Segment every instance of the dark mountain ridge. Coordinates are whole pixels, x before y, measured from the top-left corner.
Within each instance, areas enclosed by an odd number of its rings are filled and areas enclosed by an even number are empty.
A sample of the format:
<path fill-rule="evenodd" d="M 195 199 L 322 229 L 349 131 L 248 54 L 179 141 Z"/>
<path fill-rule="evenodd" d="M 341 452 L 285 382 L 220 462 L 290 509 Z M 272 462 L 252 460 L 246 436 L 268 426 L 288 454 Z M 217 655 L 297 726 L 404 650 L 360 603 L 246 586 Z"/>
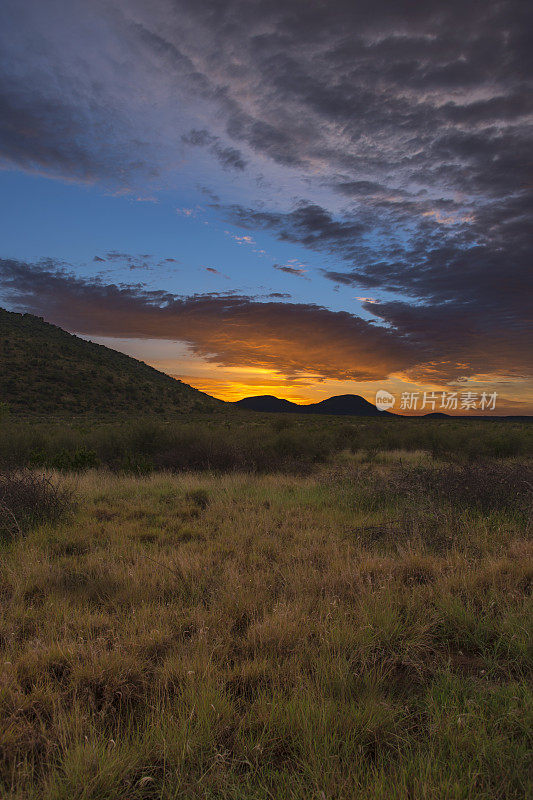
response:
<path fill-rule="evenodd" d="M 391 417 L 396 416 L 386 411 L 380 411 L 371 403 L 360 396 L 348 394 L 328 398 L 316 403 L 302 405 L 268 395 L 244 398 L 232 404 L 243 409 L 265 412 L 286 413 L 344 415 Z"/>
<path fill-rule="evenodd" d="M 485 414 L 477 415 L 451 415 L 440 412 L 433 412 L 417 415 L 409 415 L 397 414 L 387 411 L 380 411 L 371 403 L 358 395 L 347 394 L 331 397 L 317 403 L 305 404 L 299 404 L 269 395 L 247 397 L 230 404 L 239 408 L 258 412 L 279 413 L 367 416 L 395 419 L 402 419 L 455 420 L 459 419 L 478 420 L 488 420 L 531 421 L 532 417 L 521 415 L 513 415 L 501 416 Z"/>
<path fill-rule="evenodd" d="M 225 404 L 140 361 L 105 346 L 81 339 L 33 315 L 10 312 L 0 308 L 0 402 L 7 403 L 12 412 L 33 414 L 60 413 L 129 413 L 133 414 L 164 413 L 169 414 L 196 411 L 214 411 L 224 408 Z"/>

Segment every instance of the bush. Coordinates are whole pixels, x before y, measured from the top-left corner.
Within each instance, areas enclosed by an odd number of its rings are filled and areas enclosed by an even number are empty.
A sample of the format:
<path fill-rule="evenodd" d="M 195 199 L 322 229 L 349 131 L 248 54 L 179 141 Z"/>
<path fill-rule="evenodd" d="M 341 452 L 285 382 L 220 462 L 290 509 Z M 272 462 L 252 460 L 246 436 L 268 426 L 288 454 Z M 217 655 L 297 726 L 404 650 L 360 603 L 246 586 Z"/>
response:
<path fill-rule="evenodd" d="M 252 412 L 246 417 L 227 415 L 196 423 L 178 419 L 117 419 L 114 423 L 100 421 L 35 423 L 17 421 L 11 417 L 0 425 L 0 469 L 13 469 L 30 466 L 76 472 L 104 465 L 113 470 L 143 474 L 154 469 L 177 471 L 188 470 L 276 472 L 307 474 L 317 464 L 326 462 L 338 451 L 364 452 L 371 461 L 373 453 L 392 450 L 427 450 L 437 459 L 457 463 L 474 463 L 494 458 L 522 457 L 533 451 L 533 425 L 524 422 L 498 421 L 399 419 L 384 420 L 368 418 L 339 418 L 290 415 L 278 419 Z"/>
<path fill-rule="evenodd" d="M 46 467 L 63 471 L 73 471 L 78 472 L 98 467 L 100 462 L 95 451 L 82 446 L 73 451 L 69 451 L 64 449 L 52 455 L 48 455 L 42 452 L 34 451 L 30 457 L 30 466 L 37 466 Z"/>
<path fill-rule="evenodd" d="M 191 501 L 201 509 L 205 510 L 209 504 L 209 496 L 208 491 L 202 488 L 192 490 L 186 493 L 186 499 Z"/>
<path fill-rule="evenodd" d="M 504 510 L 522 512 L 526 512 L 532 507 L 533 487 L 533 470 L 529 463 L 482 462 L 482 463 L 458 466 L 452 465 L 436 469 L 420 469 L 402 473 L 399 484 L 402 491 L 411 494 L 434 497 L 439 500 L 455 505 L 474 508 L 484 512 Z"/>
<path fill-rule="evenodd" d="M 74 502 L 72 492 L 66 488 L 56 486 L 44 475 L 28 471 L 0 473 L 0 539 L 7 541 L 24 534 L 38 525 L 47 522 L 55 523 L 62 518 L 73 508 Z"/>
<path fill-rule="evenodd" d="M 0 422 L 1 422 L 9 417 L 10 409 L 9 404 L 5 402 L 0 402 Z"/>

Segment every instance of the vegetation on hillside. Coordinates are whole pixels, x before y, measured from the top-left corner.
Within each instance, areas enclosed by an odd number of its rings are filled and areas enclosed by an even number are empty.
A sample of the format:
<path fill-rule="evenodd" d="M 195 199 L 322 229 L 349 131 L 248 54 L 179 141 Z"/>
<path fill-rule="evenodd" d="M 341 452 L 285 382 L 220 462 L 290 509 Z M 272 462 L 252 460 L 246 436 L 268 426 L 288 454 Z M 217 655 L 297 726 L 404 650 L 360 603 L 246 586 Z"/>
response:
<path fill-rule="evenodd" d="M 151 798 L 225 798 L 229 800 L 407 800 L 414 798 L 457 800 L 520 800 L 531 795 L 532 656 L 531 642 L 533 555 L 528 516 L 532 471 L 525 459 L 492 460 L 470 466 L 436 460 L 426 451 L 345 454 L 307 475 L 166 473 L 138 476 L 94 470 L 73 476 L 49 474 L 52 485 L 75 489 L 77 502 L 68 520 L 30 527 L 3 546 L 1 576 L 0 795 L 23 800 L 147 800 Z M 489 484 L 506 487 L 492 495 Z"/>
<path fill-rule="evenodd" d="M 0 403 L 5 403 L 13 413 L 46 415 L 90 413 L 171 414 L 204 410 L 213 411 L 223 404 L 143 363 L 111 349 L 76 337 L 30 314 L 17 314 L 0 309 Z"/>

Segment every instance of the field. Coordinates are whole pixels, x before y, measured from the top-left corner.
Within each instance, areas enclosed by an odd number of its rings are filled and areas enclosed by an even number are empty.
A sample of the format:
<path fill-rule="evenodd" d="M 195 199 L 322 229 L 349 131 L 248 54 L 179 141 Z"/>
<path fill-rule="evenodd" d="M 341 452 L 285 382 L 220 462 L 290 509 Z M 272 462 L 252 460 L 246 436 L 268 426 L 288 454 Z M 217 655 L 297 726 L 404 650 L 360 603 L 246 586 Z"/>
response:
<path fill-rule="evenodd" d="M 1 614 L 0 619 L 0 796 L 23 800 L 138 800 L 145 798 L 223 798 L 227 800 L 471 800 L 522 800 L 531 795 L 532 657 L 531 427 L 525 423 L 400 420 L 391 422 L 251 416 L 225 421 L 28 424 L 7 419 L 0 427 Z"/>

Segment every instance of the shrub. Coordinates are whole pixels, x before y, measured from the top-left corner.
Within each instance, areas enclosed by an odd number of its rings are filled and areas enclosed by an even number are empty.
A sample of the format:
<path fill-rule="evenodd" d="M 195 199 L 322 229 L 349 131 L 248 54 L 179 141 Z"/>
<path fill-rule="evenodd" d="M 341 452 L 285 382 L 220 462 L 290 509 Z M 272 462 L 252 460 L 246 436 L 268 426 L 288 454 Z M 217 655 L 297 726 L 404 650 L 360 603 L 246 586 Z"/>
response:
<path fill-rule="evenodd" d="M 281 416 L 277 418 L 272 422 L 272 430 L 279 433 L 280 432 L 287 430 L 291 428 L 293 423 L 286 417 Z"/>
<path fill-rule="evenodd" d="M 95 451 L 82 446 L 72 451 L 64 449 L 52 455 L 47 455 L 46 453 L 35 451 L 31 454 L 30 461 L 30 466 L 37 466 L 46 467 L 63 471 L 82 471 L 99 466 L 100 462 Z"/>
<path fill-rule="evenodd" d="M 12 469 L 28 466 L 80 471 L 103 465 L 113 470 L 144 473 L 156 468 L 173 471 L 192 470 L 308 473 L 317 464 L 327 462 L 336 452 L 347 450 L 363 452 L 371 460 L 374 453 L 390 450 L 427 450 L 437 459 L 457 463 L 473 463 L 498 458 L 525 456 L 533 451 L 533 426 L 527 423 L 493 421 L 401 419 L 353 419 L 291 415 L 275 418 L 251 412 L 247 417 L 227 415 L 195 423 L 178 418 L 163 420 L 157 417 L 135 420 L 119 418 L 114 422 L 92 420 L 77 421 L 25 422 L 10 418 L 0 425 L 0 469 Z"/>
<path fill-rule="evenodd" d="M 203 510 L 209 505 L 209 495 L 206 489 L 200 488 L 195 490 L 191 490 L 186 493 L 186 499 L 192 501 L 196 505 Z"/>
<path fill-rule="evenodd" d="M 146 475 L 153 471 L 154 465 L 150 459 L 142 454 L 127 453 L 115 466 L 119 471 L 141 475 Z"/>
<path fill-rule="evenodd" d="M 59 487 L 55 485 L 44 475 L 28 471 L 0 473 L 0 539 L 8 541 L 19 535 L 22 535 L 37 525 L 47 522 L 57 522 L 62 518 L 73 508 L 74 502 L 72 492 L 64 487 Z"/>
<path fill-rule="evenodd" d="M 436 469 L 422 469 L 406 472 L 400 478 L 401 490 L 410 494 L 414 493 L 433 497 L 455 505 L 472 507 L 484 512 L 503 510 L 526 512 L 530 509 L 533 493 L 533 468 L 527 463 L 484 462 L 459 466 L 451 465 Z"/>

